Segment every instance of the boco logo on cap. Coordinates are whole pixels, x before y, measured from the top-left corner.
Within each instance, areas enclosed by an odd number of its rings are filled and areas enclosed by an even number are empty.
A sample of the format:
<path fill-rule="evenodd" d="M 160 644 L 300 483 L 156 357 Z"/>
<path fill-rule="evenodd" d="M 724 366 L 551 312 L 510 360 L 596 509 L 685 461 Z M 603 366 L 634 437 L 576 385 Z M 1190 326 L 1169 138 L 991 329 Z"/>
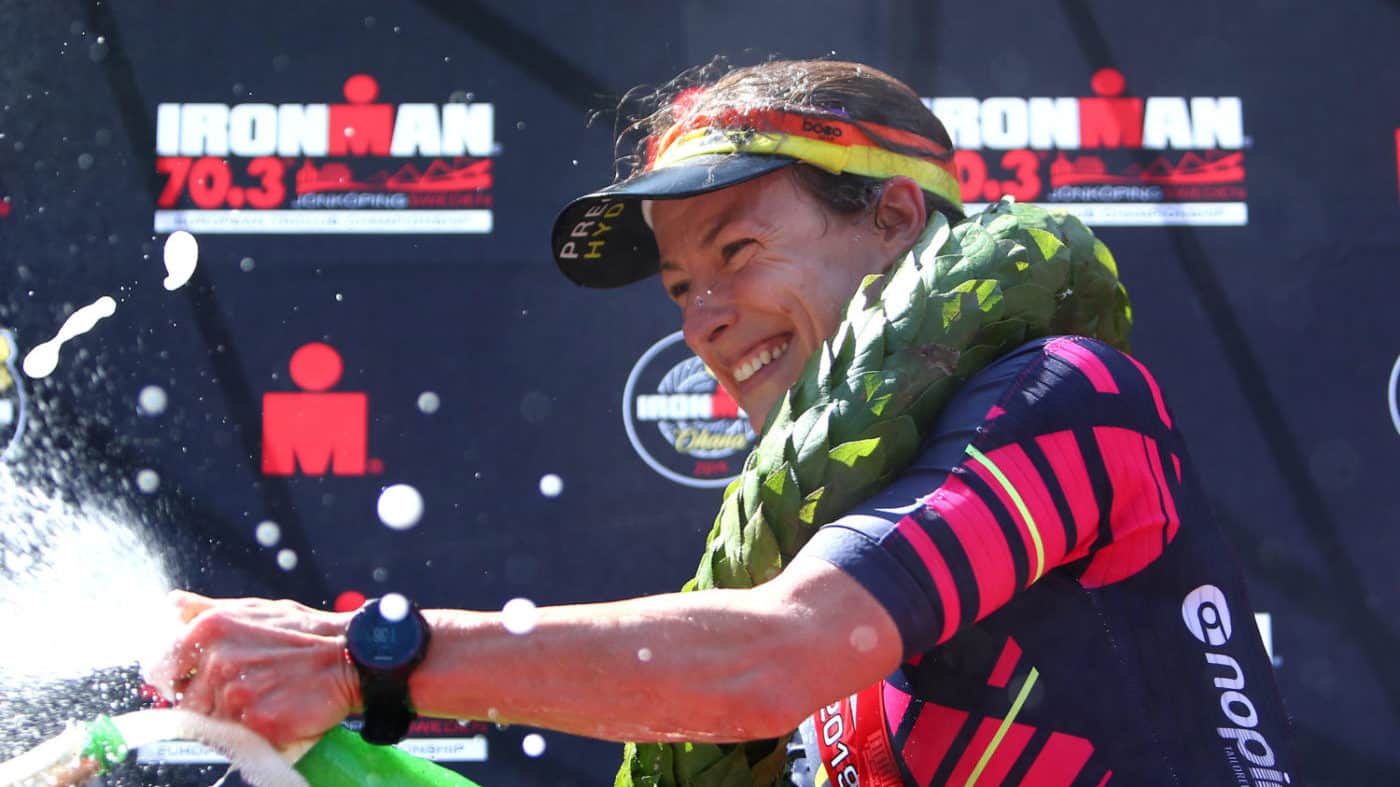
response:
<path fill-rule="evenodd" d="M 26 401 L 20 373 L 17 367 L 18 351 L 13 335 L 6 329 L 0 327 L 0 459 L 8 459 L 15 450 L 23 435 L 26 417 Z"/>
<path fill-rule="evenodd" d="M 639 359 L 629 375 L 624 391 L 623 412 L 626 430 L 633 447 L 648 465 L 665 477 L 683 485 L 702 488 L 723 486 L 741 471 L 743 461 L 756 438 L 746 414 L 683 343 L 679 330 L 652 345 Z"/>

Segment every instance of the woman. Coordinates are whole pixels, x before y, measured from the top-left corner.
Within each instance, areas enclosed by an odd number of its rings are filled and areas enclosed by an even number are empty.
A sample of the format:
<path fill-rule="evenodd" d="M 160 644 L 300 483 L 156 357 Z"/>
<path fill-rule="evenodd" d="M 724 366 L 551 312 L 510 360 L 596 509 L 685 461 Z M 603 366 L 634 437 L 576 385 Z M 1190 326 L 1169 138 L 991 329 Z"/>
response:
<path fill-rule="evenodd" d="M 1150 372 L 1107 342 L 1040 331 L 990 353 L 974 347 L 918 356 L 962 384 L 924 419 L 906 467 L 840 510 L 828 511 L 766 564 L 744 563 L 759 545 L 712 546 L 696 591 L 601 604 L 543 608 L 527 637 L 507 632 L 500 614 L 449 610 L 325 613 L 289 603 L 176 596 L 188 626 L 162 673 L 185 707 L 242 721 L 278 744 L 313 736 L 364 707 L 372 740 L 401 737 L 411 713 L 517 722 L 616 740 L 719 742 L 779 740 L 807 721 L 801 744 L 838 784 L 1280 784 L 1288 782 L 1287 723 L 1242 587 L 1201 499 L 1179 435 Z M 832 339 L 831 357 L 807 368 L 810 379 L 840 354 L 842 313 L 864 279 L 928 251 L 926 270 L 1027 251 L 1014 243 L 973 248 L 974 229 L 946 230 L 963 217 L 947 134 L 909 88 L 867 65 L 819 61 L 763 63 L 675 96 L 639 126 L 645 132 L 635 176 L 571 203 L 556 222 L 552 245 L 561 270 L 580 285 L 616 287 L 654 274 L 681 311 L 686 342 L 762 430 L 791 432 L 808 361 Z M 618 783 L 770 783 L 784 777 L 786 753 L 771 742 L 736 747 L 631 748 Z M 991 310 L 980 289 L 938 299 L 939 329 L 957 330 L 956 306 Z M 1111 280 L 1103 312 L 1086 321 L 1117 337 L 1127 324 L 1120 288 Z M 356 641 L 388 629 L 407 633 L 407 645 L 378 652 Z M 1065 286 L 1045 293 L 1052 309 L 1090 296 Z M 1062 244 L 1035 228 L 1024 231 L 1049 261 Z M 1075 224 L 1078 239 L 1111 271 L 1111 257 Z M 974 377 L 962 363 L 981 357 Z"/>

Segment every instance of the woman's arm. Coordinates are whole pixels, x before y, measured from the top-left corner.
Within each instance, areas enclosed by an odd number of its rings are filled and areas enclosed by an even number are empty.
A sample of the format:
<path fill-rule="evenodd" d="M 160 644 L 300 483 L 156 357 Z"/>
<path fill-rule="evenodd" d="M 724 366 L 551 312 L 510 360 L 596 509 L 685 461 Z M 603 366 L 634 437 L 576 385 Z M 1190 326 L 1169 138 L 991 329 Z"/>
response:
<path fill-rule="evenodd" d="M 424 611 L 433 631 L 431 645 L 409 684 L 414 704 L 423 715 L 516 722 L 605 739 L 727 741 L 767 738 L 788 732 L 817 707 L 881 679 L 898 665 L 902 648 L 895 625 L 875 599 L 851 577 L 822 560 L 798 558 L 776 579 L 758 588 L 668 594 L 607 603 L 540 608 L 534 629 L 518 635 L 506 630 L 501 614 L 445 610 Z M 182 601 L 190 625 L 164 668 L 168 675 L 194 675 L 176 683 L 190 709 L 241 721 L 279 745 L 318 734 L 359 707 L 356 671 L 343 656 L 345 616 L 278 602 L 220 601 L 185 595 Z M 277 605 L 275 614 L 259 605 Z"/>

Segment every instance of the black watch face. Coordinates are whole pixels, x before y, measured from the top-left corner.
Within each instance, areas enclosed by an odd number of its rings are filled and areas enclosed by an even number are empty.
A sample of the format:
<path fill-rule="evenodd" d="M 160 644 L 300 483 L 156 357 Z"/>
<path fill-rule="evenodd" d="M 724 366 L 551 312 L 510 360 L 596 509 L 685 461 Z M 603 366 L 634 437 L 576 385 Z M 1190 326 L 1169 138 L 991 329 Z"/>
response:
<path fill-rule="evenodd" d="M 353 618 L 347 633 L 347 647 L 355 661 L 362 665 L 376 669 L 392 670 L 409 664 L 423 646 L 424 630 L 416 613 L 410 611 L 393 619 L 387 619 L 381 611 L 381 600 L 375 600 L 368 603 L 362 611 Z"/>

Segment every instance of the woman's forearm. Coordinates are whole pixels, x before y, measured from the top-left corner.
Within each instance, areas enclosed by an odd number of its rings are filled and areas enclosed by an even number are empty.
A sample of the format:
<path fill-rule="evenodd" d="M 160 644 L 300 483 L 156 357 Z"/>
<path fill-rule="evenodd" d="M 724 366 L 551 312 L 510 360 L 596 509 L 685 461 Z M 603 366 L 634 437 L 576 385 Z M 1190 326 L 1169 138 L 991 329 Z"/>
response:
<path fill-rule="evenodd" d="M 410 681 L 411 694 L 421 714 L 525 723 L 598 738 L 643 741 L 679 740 L 721 742 L 774 737 L 791 731 L 803 717 L 822 705 L 874 683 L 898 665 L 902 650 L 899 634 L 888 614 L 858 582 L 824 561 L 798 558 L 776 579 L 758 588 L 669 594 L 609 603 L 540 608 L 537 624 L 525 635 L 508 632 L 501 614 L 439 610 L 425 612 L 434 632 L 427 656 Z"/>
<path fill-rule="evenodd" d="M 792 690 L 790 680 L 797 675 L 791 658 L 803 634 L 792 624 L 800 609 L 779 609 L 771 593 L 755 590 L 718 590 L 662 595 L 619 602 L 539 608 L 536 625 L 526 634 L 507 631 L 502 614 L 436 610 L 424 612 L 433 630 L 427 659 L 416 669 L 409 687 L 420 714 L 524 723 L 605 739 L 730 741 L 770 737 L 791 730 L 808 709 Z"/>

